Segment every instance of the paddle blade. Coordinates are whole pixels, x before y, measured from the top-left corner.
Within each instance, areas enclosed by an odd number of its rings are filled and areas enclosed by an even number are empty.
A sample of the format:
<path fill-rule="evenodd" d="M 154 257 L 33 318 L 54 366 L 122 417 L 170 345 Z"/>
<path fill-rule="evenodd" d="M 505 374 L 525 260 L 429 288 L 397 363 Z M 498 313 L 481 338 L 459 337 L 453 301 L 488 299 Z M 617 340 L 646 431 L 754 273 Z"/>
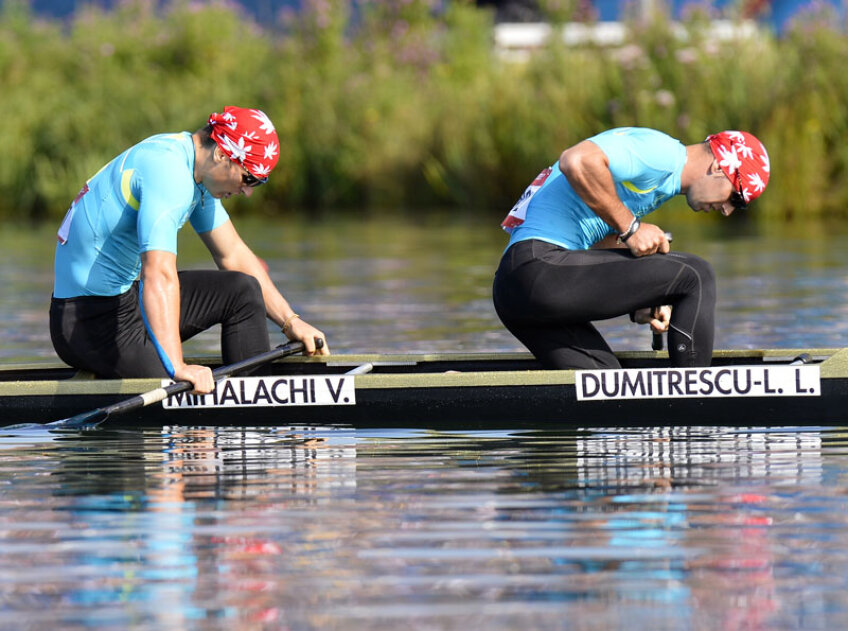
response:
<path fill-rule="evenodd" d="M 0 434 L 8 432 L 31 431 L 36 430 L 44 432 L 47 428 L 46 424 L 36 423 L 22 423 L 0 427 Z"/>
<path fill-rule="evenodd" d="M 83 428 L 94 427 L 98 425 L 108 418 L 108 412 L 102 408 L 85 412 L 72 417 L 47 423 L 24 423 L 5 426 L 0 428 L 0 432 L 11 431 L 44 430 L 67 429 L 71 430 Z"/>
<path fill-rule="evenodd" d="M 85 427 L 95 427 L 107 419 L 110 413 L 104 408 L 98 408 L 98 409 L 79 414 L 69 418 L 46 423 L 40 427 L 54 429 L 77 429 Z"/>
<path fill-rule="evenodd" d="M 70 430 L 95 428 L 112 415 L 139 409 L 161 401 L 177 393 L 191 390 L 193 386 L 190 382 L 182 381 L 173 383 L 101 408 L 90 411 L 68 418 L 44 424 L 23 424 L 7 427 L 12 430 L 41 429 L 54 429 Z M 216 381 L 242 371 L 251 369 L 265 363 L 304 351 L 304 345 L 299 341 L 287 343 L 267 352 L 214 370 L 212 374 Z M 323 348 L 323 340 L 316 338 L 316 348 Z"/>

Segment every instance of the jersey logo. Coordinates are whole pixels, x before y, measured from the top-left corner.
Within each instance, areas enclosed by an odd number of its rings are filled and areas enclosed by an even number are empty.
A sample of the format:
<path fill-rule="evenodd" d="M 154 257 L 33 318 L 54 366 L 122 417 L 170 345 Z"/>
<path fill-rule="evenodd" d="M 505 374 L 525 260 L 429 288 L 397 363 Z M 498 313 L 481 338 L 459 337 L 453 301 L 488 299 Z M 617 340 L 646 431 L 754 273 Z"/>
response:
<path fill-rule="evenodd" d="M 632 182 L 628 181 L 624 181 L 620 183 L 624 186 L 624 187 L 633 192 L 639 194 L 646 194 L 656 189 L 657 187 L 656 185 L 650 188 L 643 190 L 636 187 Z"/>
<path fill-rule="evenodd" d="M 128 205 L 137 211 L 140 205 L 139 201 L 133 196 L 130 185 L 132 177 L 134 173 L 134 169 L 129 169 L 122 172 L 121 187 L 121 191 L 124 199 Z"/>

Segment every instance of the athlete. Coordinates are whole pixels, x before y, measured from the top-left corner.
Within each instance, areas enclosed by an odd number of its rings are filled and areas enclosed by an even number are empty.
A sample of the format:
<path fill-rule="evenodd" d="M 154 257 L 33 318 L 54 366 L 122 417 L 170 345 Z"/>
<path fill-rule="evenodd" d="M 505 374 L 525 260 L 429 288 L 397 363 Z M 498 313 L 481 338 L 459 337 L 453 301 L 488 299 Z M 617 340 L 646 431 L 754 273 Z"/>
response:
<path fill-rule="evenodd" d="M 558 161 L 538 175 L 501 224 L 511 237 L 495 277 L 493 289 L 494 306 L 503 324 L 548 368 L 619 368 L 619 362 L 592 322 L 628 314 L 634 322 L 650 324 L 655 332 L 668 331 L 668 347 L 672 365 L 683 367 L 707 366 L 711 362 L 714 336 L 715 280 L 711 264 L 695 255 L 670 251 L 667 236 L 659 226 L 641 220 L 674 195 L 683 194 L 693 211 L 717 211 L 727 217 L 761 195 L 769 180 L 769 159 L 763 144 L 748 132 L 726 131 L 710 136 L 702 143 L 687 146 L 661 132 L 643 128 L 617 128 L 602 133 L 565 150 Z"/>
<path fill-rule="evenodd" d="M 300 318 L 273 284 L 264 265 L 239 236 L 220 200 L 239 194 L 249 197 L 256 186 L 266 182 L 279 157 L 279 140 L 271 120 L 260 110 L 229 106 L 209 117 L 207 125 L 198 131 L 155 135 L 140 142 L 113 159 L 86 183 L 70 207 L 59 230 L 55 256 L 55 279 L 50 311 L 50 333 L 58 357 L 72 366 L 107 378 L 164 376 L 192 382 L 196 393 L 208 393 L 215 387 L 210 368 L 185 363 L 180 342 L 220 323 L 223 361 L 229 364 L 271 349 L 266 317 L 276 323 L 290 340 L 302 340 L 306 354 L 330 354 L 327 344 L 317 350 L 315 339 L 325 339 L 323 333 Z M 219 270 L 177 271 L 177 233 L 188 220 L 210 252 Z"/>

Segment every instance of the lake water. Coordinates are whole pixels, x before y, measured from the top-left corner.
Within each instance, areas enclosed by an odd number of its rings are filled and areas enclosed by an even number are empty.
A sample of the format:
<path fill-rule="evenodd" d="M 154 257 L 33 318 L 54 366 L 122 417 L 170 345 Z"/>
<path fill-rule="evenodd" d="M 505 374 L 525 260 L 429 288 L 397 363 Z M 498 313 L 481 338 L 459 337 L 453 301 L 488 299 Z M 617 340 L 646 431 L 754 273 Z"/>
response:
<path fill-rule="evenodd" d="M 312 220 L 299 216 L 284 220 L 235 220 L 246 241 L 268 262 L 272 276 L 298 313 L 324 331 L 334 352 L 357 352 L 523 350 L 519 343 L 500 325 L 491 303 L 491 281 L 506 239 L 499 227 L 500 214 L 460 216 L 441 213 L 402 215 L 326 216 Z M 716 348 L 843 346 L 848 340 L 848 251 L 844 245 L 848 227 L 805 224 L 803 235 L 792 227 L 761 234 L 743 222 L 717 222 L 699 217 L 662 225 L 674 233 L 673 248 L 697 253 L 711 261 L 716 269 L 719 285 Z M 55 226 L 29 229 L 3 227 L 0 237 L 0 321 L 4 322 L 0 358 L 3 363 L 55 359 L 47 328 Z M 645 327 L 633 326 L 625 316 L 599 324 L 615 349 L 649 349 L 651 336 Z M 182 267 L 212 267 L 211 259 L 189 228 L 181 233 L 179 261 Z M 207 354 L 218 352 L 217 331 L 210 331 L 187 343 L 187 352 Z"/>
<path fill-rule="evenodd" d="M 99 432 L 51 439 L 4 440 L 0 470 L 0 628 L 9 629 L 608 629 L 663 630 L 838 629 L 848 624 L 848 497 L 848 449 L 845 432 L 834 429 L 766 432 L 719 428 L 474 433 L 291 427 L 247 430 L 168 428 L 160 432 Z"/>
<path fill-rule="evenodd" d="M 106 428 L 95 432 L 0 437 L 0 629 L 646 629 L 835 629 L 848 625 L 848 495 L 848 430 L 835 427 L 771 428 L 713 427 L 474 432 L 326 427 L 226 428 L 170 427 L 155 431 L 119 431 Z M 496 225 L 501 217 L 425 215 L 238 222 L 300 314 L 326 332 L 334 352 L 519 350 L 518 344 L 501 329 L 490 303 L 490 283 L 504 240 Z M 676 248 L 703 254 L 715 264 L 719 279 L 717 348 L 845 346 L 848 252 L 841 227 L 808 226 L 802 235 L 786 228 L 760 234 L 744 222 L 723 226 L 703 220 L 672 225 Z M 51 281 L 52 229 L 4 228 L 0 236 L 0 315 L 4 324 L 0 356 L 2 363 L 52 361 L 46 317 Z M 621 318 L 602 325 L 615 348 L 648 349 L 651 334 Z M 187 266 L 209 265 L 201 250 L 188 234 L 179 258 Z M 188 344 L 198 353 L 215 352 L 218 339 L 210 332 Z"/>

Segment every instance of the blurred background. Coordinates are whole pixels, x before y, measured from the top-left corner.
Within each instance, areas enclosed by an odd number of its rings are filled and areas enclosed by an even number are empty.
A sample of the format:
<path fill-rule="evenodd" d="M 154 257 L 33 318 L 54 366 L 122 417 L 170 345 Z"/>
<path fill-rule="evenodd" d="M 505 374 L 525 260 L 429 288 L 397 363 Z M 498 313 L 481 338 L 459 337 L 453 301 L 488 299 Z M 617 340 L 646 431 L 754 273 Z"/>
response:
<path fill-rule="evenodd" d="M 769 148 L 773 170 L 767 198 L 747 220 L 766 224 L 844 216 L 848 201 L 848 107 L 846 9 L 840 1 L 763 0 L 723 1 L 511 0 L 506 2 L 447 0 L 87 0 L 0 0 L 0 99 L 5 123 L 0 127 L 0 217 L 7 223 L 58 222 L 84 181 L 124 148 L 154 133 L 198 129 L 210 113 L 230 104 L 264 108 L 276 125 L 281 141 L 281 161 L 270 182 L 252 201 L 232 200 L 227 206 L 239 213 L 282 217 L 299 210 L 371 210 L 387 213 L 450 208 L 457 212 L 503 214 L 537 172 L 554 161 L 565 147 L 612 126 L 635 125 L 659 128 L 689 145 L 720 129 L 749 129 Z"/>

